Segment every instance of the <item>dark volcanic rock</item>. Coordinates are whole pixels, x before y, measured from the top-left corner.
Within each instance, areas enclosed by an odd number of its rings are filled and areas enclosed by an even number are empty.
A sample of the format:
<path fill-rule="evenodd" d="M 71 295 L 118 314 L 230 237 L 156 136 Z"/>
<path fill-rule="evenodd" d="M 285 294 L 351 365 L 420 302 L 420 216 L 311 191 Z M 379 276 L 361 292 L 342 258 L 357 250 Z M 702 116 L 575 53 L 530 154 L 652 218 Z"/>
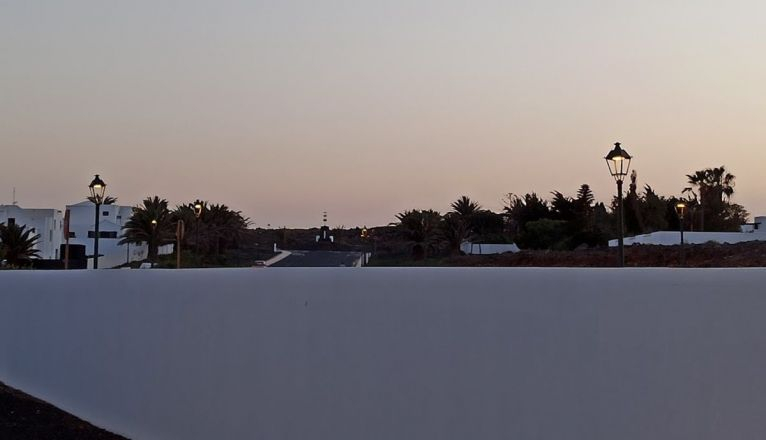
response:
<path fill-rule="evenodd" d="M 47 403 L 7 386 L 0 382 L 0 439 L 9 440 L 125 440 L 125 437 L 116 435 L 94 426 Z"/>

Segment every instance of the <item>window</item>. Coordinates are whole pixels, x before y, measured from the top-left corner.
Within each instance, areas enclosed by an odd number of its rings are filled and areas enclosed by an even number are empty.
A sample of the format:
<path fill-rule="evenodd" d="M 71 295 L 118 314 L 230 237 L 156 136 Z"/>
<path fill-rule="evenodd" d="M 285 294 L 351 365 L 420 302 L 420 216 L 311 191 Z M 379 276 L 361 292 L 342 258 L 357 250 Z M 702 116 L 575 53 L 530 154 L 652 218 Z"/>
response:
<path fill-rule="evenodd" d="M 8 226 L 15 225 L 16 223 L 15 218 L 8 218 L 8 222 L 7 220 Z"/>
<path fill-rule="evenodd" d="M 69 234 L 69 238 L 76 238 L 76 236 L 75 232 L 70 231 Z"/>
<path fill-rule="evenodd" d="M 107 211 L 103 211 L 102 214 L 102 216 L 108 216 L 109 214 L 109 212 Z"/>
<path fill-rule="evenodd" d="M 51 229 L 49 232 L 49 241 L 53 242 L 51 241 L 53 241 L 53 232 Z"/>

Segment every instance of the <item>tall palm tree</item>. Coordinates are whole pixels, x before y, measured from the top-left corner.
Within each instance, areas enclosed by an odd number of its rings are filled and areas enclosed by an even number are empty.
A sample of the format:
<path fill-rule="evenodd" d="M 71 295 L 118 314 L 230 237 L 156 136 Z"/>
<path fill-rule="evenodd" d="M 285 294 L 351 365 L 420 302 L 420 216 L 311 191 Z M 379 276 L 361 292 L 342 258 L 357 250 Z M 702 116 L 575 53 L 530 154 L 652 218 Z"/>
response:
<path fill-rule="evenodd" d="M 438 212 L 431 210 L 410 210 L 397 215 L 398 222 L 396 226 L 399 231 L 407 240 L 413 244 L 412 251 L 414 257 L 418 259 L 427 257 L 430 250 L 434 249 L 438 241 L 438 228 L 442 218 Z"/>
<path fill-rule="evenodd" d="M 222 249 L 230 247 L 236 246 L 250 223 L 248 218 L 245 218 L 240 211 L 234 211 L 224 204 L 210 204 L 207 208 L 204 214 L 203 223 L 210 245 L 215 255 L 219 255 Z"/>
<path fill-rule="evenodd" d="M 481 210 L 481 206 L 466 196 L 461 196 L 459 199 L 451 204 L 452 211 L 458 214 L 464 219 L 469 217 Z"/>
<path fill-rule="evenodd" d="M 468 226 L 465 220 L 456 212 L 450 212 L 445 214 L 440 225 L 440 229 L 441 237 L 447 245 L 451 253 L 455 254 L 459 253 L 461 244 L 465 241 L 469 234 Z"/>
<path fill-rule="evenodd" d="M 698 198 L 700 215 L 700 230 L 704 232 L 705 214 L 706 210 L 711 213 L 721 210 L 719 205 L 730 200 L 734 192 L 734 184 L 735 176 L 727 171 L 723 166 L 695 171 L 693 174 L 686 175 L 688 182 L 691 186 L 684 189 L 683 193 L 690 194 Z"/>
<path fill-rule="evenodd" d="M 444 220 L 441 226 L 443 237 L 447 243 L 452 253 L 458 253 L 462 242 L 466 240 L 472 232 L 474 218 L 481 210 L 481 206 L 466 196 L 462 196 L 451 204 L 452 212 L 445 215 Z"/>
<path fill-rule="evenodd" d="M 123 237 L 118 244 L 132 243 L 137 244 L 147 243 L 150 262 L 156 261 L 159 247 L 168 244 L 173 243 L 175 234 L 174 222 L 168 207 L 168 201 L 155 196 L 143 200 L 142 205 L 134 207 L 131 217 L 125 224 Z"/>
<path fill-rule="evenodd" d="M 26 264 L 32 259 L 39 257 L 39 250 L 34 248 L 40 238 L 40 234 L 32 235 L 32 230 L 26 229 L 26 226 L 20 226 L 16 224 L 0 224 L 0 257 L 6 260 L 10 265 L 15 266 Z"/>
<path fill-rule="evenodd" d="M 172 219 L 172 223 L 176 224 L 180 221 L 183 221 L 186 229 L 186 233 L 182 240 L 184 247 L 191 241 L 193 242 L 197 239 L 193 233 L 190 238 L 189 232 L 194 232 L 190 230 L 196 226 L 197 219 L 195 214 L 194 203 L 183 205 L 177 205 L 171 214 Z"/>

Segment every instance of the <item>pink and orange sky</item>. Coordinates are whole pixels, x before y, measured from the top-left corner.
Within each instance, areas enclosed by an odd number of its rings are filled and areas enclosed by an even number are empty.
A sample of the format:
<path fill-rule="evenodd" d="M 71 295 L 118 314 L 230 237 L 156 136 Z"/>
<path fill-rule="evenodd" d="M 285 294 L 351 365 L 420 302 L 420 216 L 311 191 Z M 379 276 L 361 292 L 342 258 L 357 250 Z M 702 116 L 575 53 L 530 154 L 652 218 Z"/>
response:
<path fill-rule="evenodd" d="M 0 203 L 10 203 L 13 186 L 22 207 L 59 207 L 82 200 L 92 175 L 99 172 L 122 204 L 135 204 L 146 196 L 158 194 L 176 204 L 199 198 L 225 203 L 249 216 L 257 226 L 307 226 L 321 224 L 321 212 L 327 210 L 331 226 L 381 225 L 393 221 L 397 212 L 418 207 L 446 211 L 451 201 L 464 194 L 497 211 L 505 193 L 561 191 L 572 196 L 581 183 L 589 183 L 600 201 L 608 201 L 616 189 L 602 158 L 617 140 L 632 154 L 641 185 L 649 183 L 662 195 L 679 195 L 688 172 L 722 164 L 737 176 L 735 199 L 753 214 L 766 214 L 766 183 L 762 171 L 766 162 L 766 3 L 757 1 L 701 2 L 675 1 L 624 2 L 421 1 L 193 1 L 13 0 L 0 3 L 0 143 L 1 152 Z"/>

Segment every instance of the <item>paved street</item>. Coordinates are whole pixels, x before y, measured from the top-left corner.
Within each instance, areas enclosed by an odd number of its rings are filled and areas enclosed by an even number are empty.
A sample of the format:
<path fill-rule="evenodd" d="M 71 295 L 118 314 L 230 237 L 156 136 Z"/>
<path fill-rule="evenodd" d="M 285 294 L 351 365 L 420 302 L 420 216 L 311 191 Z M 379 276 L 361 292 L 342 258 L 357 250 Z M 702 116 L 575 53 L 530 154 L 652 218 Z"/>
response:
<path fill-rule="evenodd" d="M 351 267 L 357 262 L 360 257 L 360 252 L 322 251 L 291 251 L 291 255 L 286 258 L 271 265 L 271 267 Z"/>

